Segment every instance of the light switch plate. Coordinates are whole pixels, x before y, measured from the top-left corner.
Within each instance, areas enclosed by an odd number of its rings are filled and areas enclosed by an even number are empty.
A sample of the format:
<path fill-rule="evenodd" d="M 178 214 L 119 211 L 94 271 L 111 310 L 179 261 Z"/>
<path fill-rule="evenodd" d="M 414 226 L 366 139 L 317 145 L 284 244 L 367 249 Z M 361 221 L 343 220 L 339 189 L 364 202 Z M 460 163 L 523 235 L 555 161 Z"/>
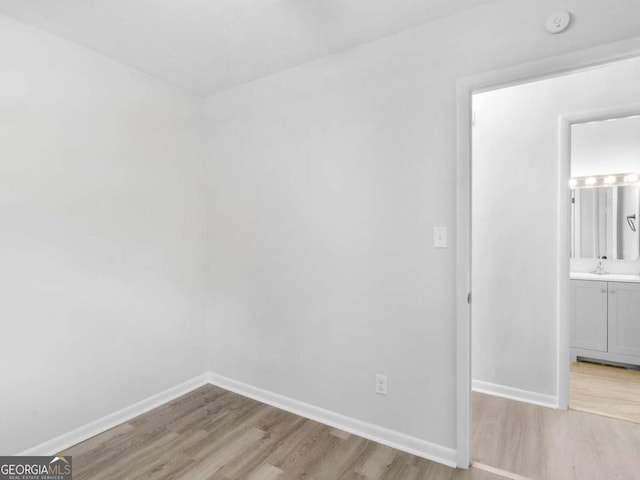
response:
<path fill-rule="evenodd" d="M 447 227 L 434 227 L 434 240 L 433 240 L 435 248 L 447 248 Z"/>

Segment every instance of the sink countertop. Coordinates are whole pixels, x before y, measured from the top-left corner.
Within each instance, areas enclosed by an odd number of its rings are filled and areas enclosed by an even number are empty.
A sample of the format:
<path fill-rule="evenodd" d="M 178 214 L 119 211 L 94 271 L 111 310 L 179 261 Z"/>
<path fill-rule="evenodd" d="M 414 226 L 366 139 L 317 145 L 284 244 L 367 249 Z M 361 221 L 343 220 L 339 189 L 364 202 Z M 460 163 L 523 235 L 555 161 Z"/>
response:
<path fill-rule="evenodd" d="M 598 274 L 583 272 L 570 272 L 570 279 L 581 280 L 594 280 L 598 281 L 621 282 L 640 283 L 640 275 L 626 274 L 609 273 L 603 274 Z"/>

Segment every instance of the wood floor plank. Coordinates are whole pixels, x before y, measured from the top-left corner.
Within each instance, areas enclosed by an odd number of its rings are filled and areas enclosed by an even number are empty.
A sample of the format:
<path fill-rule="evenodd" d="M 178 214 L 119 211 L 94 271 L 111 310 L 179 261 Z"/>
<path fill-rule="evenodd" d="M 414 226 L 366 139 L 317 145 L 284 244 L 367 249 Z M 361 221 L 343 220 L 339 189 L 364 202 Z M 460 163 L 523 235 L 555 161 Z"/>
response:
<path fill-rule="evenodd" d="M 64 453 L 64 455 L 77 456 L 81 455 L 86 456 L 97 450 L 104 448 L 106 442 L 115 438 L 121 438 L 135 428 L 134 426 L 129 423 L 123 423 L 87 440 L 68 449 Z"/>
<path fill-rule="evenodd" d="M 83 461 L 79 463 L 74 463 L 74 477 L 78 476 L 90 478 L 90 473 L 103 470 L 116 463 L 123 462 L 127 462 L 129 457 L 138 450 L 162 437 L 166 432 L 162 425 L 154 424 L 145 424 L 132 429 L 128 434 L 105 441 L 101 448 L 95 449 L 87 455 L 80 455 Z"/>
<path fill-rule="evenodd" d="M 572 410 L 564 411 L 541 407 L 478 393 L 473 393 L 473 453 L 475 461 L 526 477 L 538 480 L 566 480 L 613 479 L 636 480 L 640 471 L 640 424 Z"/>
<path fill-rule="evenodd" d="M 167 429 L 180 433 L 181 431 L 190 429 L 195 425 L 205 421 L 209 423 L 226 415 L 230 412 L 229 405 L 235 402 L 234 396 L 228 392 L 228 394 L 217 395 L 212 397 L 206 397 L 202 398 L 201 403 L 195 408 L 187 410 L 183 410 L 180 415 L 165 421 Z"/>
<path fill-rule="evenodd" d="M 264 432 L 256 428 L 251 427 L 245 430 L 216 451 L 215 455 L 211 455 L 200 457 L 194 467 L 189 472 L 189 480 L 207 480 L 211 478 L 215 478 L 217 472 L 225 465 L 244 454 L 251 448 L 254 443 L 264 436 Z"/>
<path fill-rule="evenodd" d="M 283 470 L 282 480 L 294 480 L 304 478 L 312 478 L 316 479 L 318 475 L 313 473 L 327 469 L 326 459 L 327 451 L 331 450 L 341 440 L 331 435 L 325 430 L 321 436 L 317 437 L 314 443 L 305 451 L 304 455 L 300 456 L 295 463 L 287 465 L 286 470 Z"/>
<path fill-rule="evenodd" d="M 376 444 L 374 450 L 362 466 L 357 469 L 356 471 L 367 478 L 375 480 L 385 478 L 385 473 L 395 458 L 397 451 L 387 446 Z"/>
<path fill-rule="evenodd" d="M 275 463 L 273 464 L 283 471 L 282 479 L 291 480 L 303 478 L 308 478 L 311 471 L 316 470 L 326 457 L 329 451 L 342 440 L 330 434 L 330 427 L 316 423 L 315 428 L 312 433 L 306 436 L 290 453 L 282 462 Z"/>
<path fill-rule="evenodd" d="M 351 459 L 348 469 L 343 472 L 342 476 L 337 477 L 341 480 L 344 480 L 352 478 L 367 478 L 359 472 L 376 450 L 377 444 L 369 440 L 364 440 L 361 446 L 354 454 Z M 357 477 L 353 476 L 357 474 Z"/>
<path fill-rule="evenodd" d="M 404 452 L 397 452 L 391 465 L 387 473 L 387 478 L 400 480 L 406 478 L 418 480 L 436 478 L 450 478 L 447 476 L 452 474 L 452 469 Z"/>
<path fill-rule="evenodd" d="M 297 428 L 290 432 L 287 436 L 280 439 L 266 458 L 266 462 L 275 466 L 281 469 L 295 460 L 297 454 L 299 454 L 300 446 L 306 442 L 308 443 L 310 438 L 314 438 L 323 427 L 320 423 L 307 420 L 303 420 L 298 424 Z"/>
<path fill-rule="evenodd" d="M 179 435 L 173 432 L 166 432 L 162 435 L 136 449 L 126 456 L 126 462 L 114 462 L 109 465 L 106 465 L 99 470 L 95 470 L 86 476 L 94 480 L 101 480 L 117 478 L 120 479 L 131 478 L 131 475 L 144 470 L 148 465 L 154 461 L 156 452 L 161 451 L 167 451 L 166 446 L 171 444 Z"/>
<path fill-rule="evenodd" d="M 476 468 L 465 470 L 453 469 L 295 415 L 218 388 L 206 386 L 66 450 L 73 458 L 75 480 L 177 480 L 247 480 L 505 480 L 502 475 Z M 637 480 L 640 469 L 640 425 L 576 411 L 564 412 L 474 393 L 473 408 L 474 457 L 486 464 L 524 477 L 539 480 L 604 480 L 608 479 Z"/>
<path fill-rule="evenodd" d="M 284 472 L 270 464 L 264 464 L 258 468 L 252 473 L 247 477 L 247 480 L 278 480 Z"/>
<path fill-rule="evenodd" d="M 572 362 L 570 366 L 570 383 L 569 404 L 572 409 L 640 423 L 640 371 L 588 362 Z"/>
<path fill-rule="evenodd" d="M 135 457 L 130 457 L 127 463 L 114 469 L 110 469 L 111 475 L 104 478 L 133 479 L 155 479 L 178 478 L 179 472 L 188 470 L 195 463 L 193 459 L 185 455 L 183 451 L 191 445 L 205 440 L 209 433 L 200 430 L 178 433 L 170 431 L 166 434 L 170 437 L 170 441 L 161 445 L 157 445 L 151 451 L 139 450 Z M 98 478 L 93 475 L 92 480 Z"/>
<path fill-rule="evenodd" d="M 349 438 L 335 443 L 332 448 L 328 451 L 325 457 L 321 463 L 316 464 L 315 468 L 309 472 L 309 476 L 315 480 L 336 480 L 355 473 L 356 466 L 361 464 L 360 459 L 371 442 L 360 437 L 354 436 L 350 436 Z M 332 430 L 329 434 L 337 437 Z"/>
<path fill-rule="evenodd" d="M 420 469 L 416 466 L 403 461 L 400 456 L 396 456 L 386 472 L 385 480 L 418 480 L 420 475 Z"/>
<path fill-rule="evenodd" d="M 344 440 L 348 439 L 351 435 L 350 433 L 334 428 L 332 428 L 329 433 L 343 440 Z"/>
<path fill-rule="evenodd" d="M 474 461 L 501 468 L 506 471 L 519 473 L 532 478 L 546 478 L 546 462 L 540 462 L 545 452 L 549 450 L 548 437 L 545 433 L 546 420 L 544 408 L 521 402 L 516 402 L 503 398 L 473 393 L 473 436 L 472 440 Z"/>
<path fill-rule="evenodd" d="M 199 461 L 215 455 L 228 444 L 249 430 L 259 430 L 263 436 L 264 432 L 254 427 L 259 418 L 267 413 L 269 407 L 255 403 L 250 409 L 239 412 L 238 417 L 234 419 L 232 416 L 225 417 L 226 422 L 219 425 L 217 429 L 208 431 L 207 441 L 188 449 L 184 452 Z"/>
<path fill-rule="evenodd" d="M 272 465 L 273 459 L 272 453 L 282 439 L 286 438 L 290 435 L 304 423 L 304 419 L 290 414 L 281 410 L 271 408 L 267 416 L 261 421 L 256 424 L 259 429 L 263 430 L 265 434 L 253 447 L 247 454 L 222 468 L 219 474 L 229 478 L 243 478 L 265 465 Z"/>
<path fill-rule="evenodd" d="M 130 425 L 137 425 L 125 436 L 110 438 L 101 443 L 101 447 L 87 455 L 81 457 L 84 461 L 80 463 L 74 463 L 74 478 L 91 478 L 95 473 L 110 468 L 113 464 L 130 462 L 130 457 L 146 445 L 153 442 L 167 432 L 167 426 L 172 421 L 189 412 L 193 411 L 194 402 L 200 402 L 205 394 L 212 396 L 218 395 L 220 389 L 199 389 L 183 397 L 181 402 L 172 402 L 162 406 L 129 422 Z M 193 448 L 198 448 L 201 443 Z M 89 469 L 85 470 L 86 465 Z M 103 434 L 97 437 L 103 437 Z"/>

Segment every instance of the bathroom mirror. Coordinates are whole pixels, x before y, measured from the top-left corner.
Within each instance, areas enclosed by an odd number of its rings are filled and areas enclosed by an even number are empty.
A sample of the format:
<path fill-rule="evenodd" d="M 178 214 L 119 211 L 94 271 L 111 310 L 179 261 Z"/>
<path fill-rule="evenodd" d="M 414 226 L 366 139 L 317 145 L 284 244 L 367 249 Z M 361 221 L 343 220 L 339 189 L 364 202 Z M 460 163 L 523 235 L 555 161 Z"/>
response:
<path fill-rule="evenodd" d="M 638 183 L 639 175 L 624 175 L 629 172 L 640 172 L 640 115 L 625 116 L 625 117 L 583 122 L 571 125 L 571 185 L 579 188 L 571 189 L 571 257 L 576 258 L 595 259 L 605 257 L 610 260 L 636 260 L 640 255 L 640 187 Z"/>
<path fill-rule="evenodd" d="M 593 259 L 605 257 L 611 260 L 636 260 L 640 255 L 640 238 L 639 234 L 640 204 L 640 187 L 634 185 L 609 187 L 571 189 L 571 195 L 572 257 Z"/>

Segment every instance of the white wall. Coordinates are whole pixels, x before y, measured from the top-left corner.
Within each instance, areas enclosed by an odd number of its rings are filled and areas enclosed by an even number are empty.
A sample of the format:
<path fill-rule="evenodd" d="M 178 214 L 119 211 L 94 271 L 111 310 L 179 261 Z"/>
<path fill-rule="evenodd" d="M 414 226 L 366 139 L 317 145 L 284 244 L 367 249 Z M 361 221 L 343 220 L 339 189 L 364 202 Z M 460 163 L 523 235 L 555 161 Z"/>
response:
<path fill-rule="evenodd" d="M 205 372 L 205 220 L 202 193 L 201 100 L 94 53 L 0 15 L 0 323 L 0 452 L 7 455 L 22 451 Z"/>
<path fill-rule="evenodd" d="M 609 121 L 604 121 L 573 125 L 571 133 L 571 176 L 576 177 L 617 173 L 640 172 L 640 117 L 630 117 Z M 625 79 L 611 78 L 613 84 L 629 81 L 632 79 Z M 631 103 L 635 103 L 632 98 Z"/>
<path fill-rule="evenodd" d="M 209 369 L 240 381 L 451 448 L 455 446 L 455 231 L 455 85 L 459 77 L 636 35 L 640 4 L 634 0 L 501 1 L 249 83 L 206 99 L 208 149 L 210 284 L 209 309 Z M 574 26 L 563 35 L 548 35 L 542 26 L 547 15 L 563 6 L 575 14 Z M 450 249 L 432 249 L 432 226 L 450 227 Z M 389 396 L 383 397 L 374 394 L 374 373 L 389 375 Z"/>
<path fill-rule="evenodd" d="M 473 234 L 472 287 L 474 292 L 473 315 L 473 379 L 480 381 L 548 397 L 557 396 L 557 370 L 558 195 L 560 116 L 635 103 L 640 99 L 640 58 L 560 77 L 474 95 L 473 106 L 476 122 L 473 132 Z M 611 268 L 630 268 L 617 262 L 611 262 Z M 590 260 L 587 264 L 591 270 L 596 262 Z M 564 261 L 570 262 L 567 251 Z"/>

